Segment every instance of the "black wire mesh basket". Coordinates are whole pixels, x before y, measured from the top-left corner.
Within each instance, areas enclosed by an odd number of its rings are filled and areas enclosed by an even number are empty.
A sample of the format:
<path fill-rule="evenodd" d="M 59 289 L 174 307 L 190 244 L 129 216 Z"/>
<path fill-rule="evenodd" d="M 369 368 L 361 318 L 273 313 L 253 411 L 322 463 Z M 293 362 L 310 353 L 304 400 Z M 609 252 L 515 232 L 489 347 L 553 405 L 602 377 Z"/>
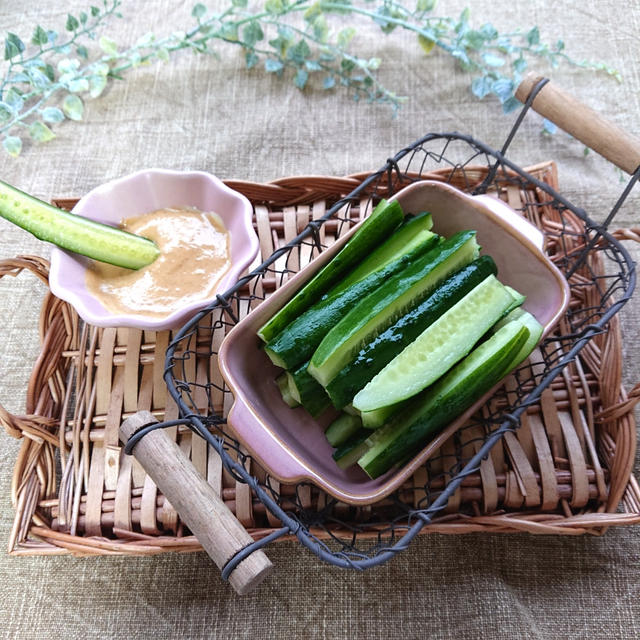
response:
<path fill-rule="evenodd" d="M 470 475 L 476 473 L 497 442 L 517 430 L 522 418 L 580 352 L 595 337 L 607 331 L 608 324 L 633 293 L 636 272 L 629 254 L 607 228 L 640 176 L 637 169 L 604 223 L 598 224 L 549 185 L 510 161 L 505 154 L 537 92 L 545 85 L 542 81 L 532 92 L 500 152 L 467 135 L 431 133 L 402 149 L 349 193 L 334 201 L 323 216 L 310 222 L 303 231 L 205 309 L 178 332 L 167 351 L 165 380 L 182 416 L 179 422 L 186 424 L 218 452 L 226 469 L 239 483 L 246 483 L 265 507 L 264 523 L 273 531 L 230 560 L 223 573 L 227 577 L 236 565 L 256 548 L 285 535 L 293 536 L 324 561 L 341 567 L 363 569 L 380 564 L 408 547 L 413 538 L 445 508 L 451 498 Z M 221 378 L 210 374 L 196 377 L 196 361 L 216 358 L 218 346 L 210 337 L 221 329 L 228 330 L 263 300 L 270 286 L 272 290 L 298 269 L 301 255 L 313 256 L 325 249 L 320 232 L 324 225 L 332 225 L 337 236 L 366 210 L 411 183 L 434 175 L 473 194 L 510 189 L 536 189 L 542 198 L 526 207 L 529 217 L 535 219 L 542 209 L 555 211 L 556 222 L 545 230 L 547 251 L 568 281 L 575 299 L 581 299 L 580 290 L 588 281 L 595 292 L 580 304 L 571 305 L 559 326 L 541 343 L 536 355 L 514 373 L 512 385 L 502 389 L 453 437 L 448 449 L 428 460 L 421 471 L 421 485 L 398 490 L 379 505 L 360 507 L 345 505 L 326 495 L 310 508 L 308 496 L 317 488 L 303 483 L 287 490 L 265 473 L 249 473 L 259 466 L 225 429 L 225 416 L 234 399 Z M 590 268 L 595 254 L 607 264 L 605 273 Z"/>

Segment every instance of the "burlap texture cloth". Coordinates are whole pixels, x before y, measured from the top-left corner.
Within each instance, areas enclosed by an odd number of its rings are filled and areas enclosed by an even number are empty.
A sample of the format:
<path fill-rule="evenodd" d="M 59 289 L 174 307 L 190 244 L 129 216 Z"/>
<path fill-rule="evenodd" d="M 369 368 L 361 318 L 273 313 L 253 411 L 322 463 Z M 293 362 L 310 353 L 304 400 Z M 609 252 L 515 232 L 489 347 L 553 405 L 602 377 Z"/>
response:
<path fill-rule="evenodd" d="M 181 637 L 276 638 L 521 638 L 639 638 L 640 528 L 611 529 L 602 537 L 507 535 L 421 536 L 393 561 L 364 574 L 331 568 L 295 543 L 274 543 L 267 550 L 277 569 L 256 593 L 238 598 L 204 554 L 172 554 L 143 558 L 12 557 L 0 552 L 0 636 L 7 638 Z M 345 91 L 298 91 L 292 83 L 255 69 L 247 72 L 240 49 L 219 44 L 217 57 L 181 52 L 168 63 L 138 68 L 86 107 L 84 122 L 58 125 L 54 142 L 26 149 L 17 161 L 0 155 L 1 178 L 39 197 L 80 196 L 99 184 L 142 168 L 203 169 L 225 178 L 266 181 L 289 175 L 323 174 L 340 175 L 377 168 L 394 152 L 429 131 L 465 131 L 498 148 L 515 118 L 503 115 L 494 100 L 478 101 L 468 90 L 469 79 L 442 53 L 426 57 L 411 35 L 397 32 L 387 38 L 371 27 L 360 31 L 355 40 L 368 55 L 382 58 L 381 79 L 408 99 L 395 120 L 384 106 L 354 103 Z M 605 62 L 623 72 L 624 83 L 567 66 L 550 72 L 558 83 L 627 131 L 640 135 L 640 2 L 535 0 L 504 3 L 453 0 L 439 4 L 440 14 L 456 15 L 469 3 L 475 25 L 488 21 L 506 31 L 538 25 L 547 42 L 563 38 L 571 55 Z M 550 159 L 558 161 L 561 192 L 596 218 L 604 217 L 622 190 L 621 173 L 595 154 L 583 155 L 583 145 L 564 134 L 541 136 L 541 119 L 530 117 L 512 145 L 511 158 L 522 166 Z M 11 412 L 23 412 L 27 378 L 38 354 L 37 321 L 43 287 L 26 275 L 0 281 L 0 400 Z M 148 30 L 162 35 L 191 24 L 191 2 L 124 0 L 122 20 L 114 20 L 108 32 L 119 44 L 132 43 Z M 0 29 L 29 37 L 35 25 L 62 26 L 67 14 L 88 8 L 80 0 L 21 3 L 1 0 Z M 19 442 L 0 433 L 0 540 L 6 544 L 13 517 L 9 485 Z M 639 295 L 621 313 L 625 344 L 625 383 L 629 389 L 640 378 Z M 21 254 L 49 255 L 49 248 L 0 219 L 0 259 Z M 639 224 L 640 189 L 636 188 L 613 227 Z M 638 246 L 628 246 L 638 259 Z"/>

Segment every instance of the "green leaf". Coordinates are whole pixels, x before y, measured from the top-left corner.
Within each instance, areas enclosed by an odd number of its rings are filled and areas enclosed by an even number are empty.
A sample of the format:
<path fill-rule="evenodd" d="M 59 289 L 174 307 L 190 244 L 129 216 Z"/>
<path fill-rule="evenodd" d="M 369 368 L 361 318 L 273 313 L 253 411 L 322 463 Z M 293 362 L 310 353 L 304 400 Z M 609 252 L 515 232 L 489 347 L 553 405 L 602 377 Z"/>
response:
<path fill-rule="evenodd" d="M 310 48 L 305 39 L 301 39 L 294 46 L 289 48 L 287 52 L 287 57 L 298 64 L 302 64 L 311 53 Z"/>
<path fill-rule="evenodd" d="M 96 17 L 100 15 L 100 10 L 99 8 L 95 6 L 92 6 L 91 5 L 90 10 L 92 17 Z"/>
<path fill-rule="evenodd" d="M 480 27 L 480 31 L 486 40 L 493 40 L 497 38 L 499 34 L 496 28 L 490 23 L 486 23 Z"/>
<path fill-rule="evenodd" d="M 207 9 L 205 5 L 201 3 L 197 3 L 193 8 L 191 14 L 194 18 L 199 19 L 206 15 L 207 11 Z"/>
<path fill-rule="evenodd" d="M 104 90 L 107 84 L 107 80 L 106 76 L 102 75 L 96 75 L 89 78 L 89 93 L 91 98 L 96 98 L 100 96 Z"/>
<path fill-rule="evenodd" d="M 514 70 L 518 73 L 523 73 L 526 69 L 528 64 L 526 59 L 524 58 L 518 58 L 513 62 L 513 66 Z"/>
<path fill-rule="evenodd" d="M 264 34 L 260 25 L 258 21 L 252 19 L 243 30 L 243 41 L 245 45 L 249 47 L 253 47 L 256 43 L 264 38 Z"/>
<path fill-rule="evenodd" d="M 422 34 L 418 34 L 418 42 L 423 51 L 428 55 L 432 52 L 436 44 L 435 40 L 429 38 Z"/>
<path fill-rule="evenodd" d="M 284 12 L 285 6 L 283 0 L 266 0 L 264 7 L 267 12 L 271 14 L 280 14 Z"/>
<path fill-rule="evenodd" d="M 333 76 L 328 76 L 324 79 L 323 83 L 323 87 L 326 91 L 335 87 L 335 80 Z"/>
<path fill-rule="evenodd" d="M 35 46 L 40 46 L 48 44 L 49 39 L 46 31 L 39 24 L 35 29 L 31 40 L 32 44 L 37 45 Z"/>
<path fill-rule="evenodd" d="M 482 56 L 484 62 L 489 66 L 497 68 L 502 66 L 505 64 L 505 60 L 501 57 L 491 53 L 484 53 Z"/>
<path fill-rule="evenodd" d="M 17 157 L 21 153 L 22 147 L 22 141 L 19 137 L 15 136 L 6 136 L 3 141 L 3 148 L 9 155 L 13 157 Z"/>
<path fill-rule="evenodd" d="M 247 69 L 250 69 L 254 67 L 259 61 L 259 57 L 252 51 L 247 51 L 245 55 L 245 61 Z"/>
<path fill-rule="evenodd" d="M 514 85 L 512 80 L 503 77 L 496 80 L 492 83 L 491 90 L 500 100 L 501 102 L 505 102 L 507 100 L 513 95 L 514 91 Z"/>
<path fill-rule="evenodd" d="M 477 98 L 482 99 L 491 92 L 492 84 L 493 82 L 491 78 L 487 76 L 475 77 L 471 86 L 472 92 Z"/>
<path fill-rule="evenodd" d="M 6 122 L 12 118 L 14 114 L 13 109 L 6 103 L 0 100 L 0 122 Z"/>
<path fill-rule="evenodd" d="M 117 45 L 115 41 L 111 39 L 106 36 L 101 36 L 99 40 L 99 45 L 103 52 L 108 55 L 113 56 L 117 54 Z"/>
<path fill-rule="evenodd" d="M 516 98 L 513 96 L 504 101 L 502 104 L 503 113 L 507 114 L 518 109 L 522 107 L 522 103 Z"/>
<path fill-rule="evenodd" d="M 324 15 L 319 15 L 312 23 L 313 33 L 316 39 L 324 44 L 328 40 L 329 32 L 329 26 L 326 19 Z"/>
<path fill-rule="evenodd" d="M 87 13 L 83 11 L 79 14 L 79 18 L 82 25 L 85 25 L 88 19 Z"/>
<path fill-rule="evenodd" d="M 418 0 L 416 8 L 418 12 L 429 12 L 433 10 L 437 4 L 437 0 Z"/>
<path fill-rule="evenodd" d="M 69 81 L 66 85 L 69 91 L 73 93 L 77 93 L 84 92 L 89 90 L 89 83 L 88 79 L 84 78 L 80 78 Z"/>
<path fill-rule="evenodd" d="M 236 24 L 232 23 L 223 23 L 221 27 L 219 32 L 222 38 L 229 41 L 237 42 L 239 38 L 238 33 L 238 28 Z"/>
<path fill-rule="evenodd" d="M 47 142 L 55 138 L 55 135 L 47 125 L 40 121 L 34 121 L 29 127 L 29 134 L 35 141 L 40 142 Z"/>
<path fill-rule="evenodd" d="M 24 105 L 24 99 L 20 93 L 16 89 L 12 87 L 6 93 L 4 97 L 4 101 L 9 107 L 12 111 L 14 115 L 20 112 Z"/>
<path fill-rule="evenodd" d="M 304 89 L 308 79 L 308 72 L 303 69 L 298 69 L 294 79 L 294 83 L 300 90 Z"/>
<path fill-rule="evenodd" d="M 49 86 L 51 83 L 49 79 L 46 74 L 36 67 L 31 67 L 28 72 L 32 86 L 37 89 L 41 90 Z"/>
<path fill-rule="evenodd" d="M 481 31 L 475 30 L 469 30 L 464 37 L 465 41 L 470 48 L 477 50 L 481 50 L 484 46 L 486 40 L 485 36 Z"/>
<path fill-rule="evenodd" d="M 55 107 L 48 107 L 43 109 L 41 113 L 43 121 L 50 123 L 58 123 L 64 120 L 64 114 L 59 108 Z"/>
<path fill-rule="evenodd" d="M 84 108 L 84 105 L 82 101 L 77 95 L 69 94 L 64 98 L 62 105 L 62 109 L 65 115 L 70 119 L 76 121 L 82 120 Z"/>
<path fill-rule="evenodd" d="M 168 62 L 170 58 L 169 53 L 169 52 L 165 47 L 161 47 L 156 53 L 156 57 L 160 60 L 164 62 Z"/>
<path fill-rule="evenodd" d="M 9 60 L 23 52 L 25 48 L 23 41 L 15 34 L 8 32 L 5 38 L 4 60 Z"/>
<path fill-rule="evenodd" d="M 540 35 L 539 28 L 535 25 L 527 34 L 527 40 L 528 44 L 532 46 L 539 44 L 540 40 Z"/>
<path fill-rule="evenodd" d="M 232 5 L 236 7 L 242 8 L 246 8 L 248 5 L 248 0 L 232 0 Z"/>
<path fill-rule="evenodd" d="M 82 45 L 80 45 L 76 47 L 76 51 L 77 55 L 78 55 L 85 60 L 87 60 L 89 55 L 89 53 L 86 47 Z"/>
<path fill-rule="evenodd" d="M 265 71 L 272 73 L 281 73 L 284 67 L 283 63 L 280 60 L 269 58 L 265 62 Z"/>
<path fill-rule="evenodd" d="M 64 58 L 59 61 L 57 66 L 59 73 L 63 74 L 75 74 L 80 66 L 80 61 L 76 58 Z"/>
<path fill-rule="evenodd" d="M 76 30 L 79 28 L 80 24 L 77 18 L 70 14 L 68 14 L 65 26 L 66 30 L 71 32 Z"/>
<path fill-rule="evenodd" d="M 306 60 L 304 64 L 306 69 L 311 72 L 319 71 L 323 70 L 321 66 L 317 61 L 313 60 Z"/>
<path fill-rule="evenodd" d="M 343 29 L 338 33 L 337 38 L 337 43 L 339 47 L 343 49 L 347 47 L 355 35 L 357 31 L 352 27 L 348 27 Z"/>

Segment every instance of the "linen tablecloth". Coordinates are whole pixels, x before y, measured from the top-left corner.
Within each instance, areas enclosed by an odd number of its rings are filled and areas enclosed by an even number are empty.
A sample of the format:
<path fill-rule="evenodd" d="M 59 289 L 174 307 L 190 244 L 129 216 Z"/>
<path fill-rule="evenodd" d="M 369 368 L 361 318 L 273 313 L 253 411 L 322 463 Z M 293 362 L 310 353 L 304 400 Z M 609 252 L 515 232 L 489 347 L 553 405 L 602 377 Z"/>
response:
<path fill-rule="evenodd" d="M 172 554 L 143 558 L 11 557 L 0 551 L 0 635 L 7 638 L 205 637 L 254 638 L 419 638 L 637 638 L 640 634 L 640 528 L 612 529 L 603 536 L 566 537 L 518 535 L 421 536 L 392 562 L 363 574 L 330 568 L 295 543 L 278 543 L 266 549 L 277 570 L 257 592 L 243 599 L 236 596 L 204 554 Z M 101 97 L 86 104 L 83 122 L 58 125 L 55 140 L 35 148 L 27 144 L 18 160 L 0 155 L 0 178 L 42 198 L 79 196 L 103 182 L 142 168 L 202 169 L 224 178 L 266 181 L 289 175 L 326 174 L 338 176 L 377 168 L 394 152 L 429 131 L 465 131 L 498 148 L 516 116 L 503 114 L 494 99 L 477 100 L 468 89 L 469 79 L 441 52 L 426 56 L 412 35 L 396 32 L 385 38 L 374 27 L 360 29 L 354 42 L 368 56 L 381 58 L 380 79 L 407 98 L 396 118 L 382 105 L 353 102 L 345 91 L 299 90 L 290 81 L 247 68 L 240 50 L 228 44 L 217 45 L 217 56 L 181 51 L 168 62 L 139 67 L 111 85 Z M 436 7 L 439 14 L 456 15 L 469 3 L 474 25 L 491 22 L 504 32 L 539 26 L 543 40 L 563 39 L 571 56 L 601 61 L 622 71 L 623 82 L 564 65 L 554 71 L 541 64 L 540 70 L 621 127 L 640 136 L 640 3 L 535 0 L 501 3 L 452 0 Z M 540 117 L 528 118 L 511 148 L 511 158 L 521 166 L 551 159 L 558 161 L 561 192 L 599 220 L 605 216 L 623 188 L 620 171 L 563 133 L 542 135 Z M 37 319 L 44 287 L 28 276 L 0 281 L 0 402 L 15 413 L 23 412 L 27 378 L 38 354 Z M 106 32 L 122 46 L 151 30 L 160 35 L 190 25 L 192 3 L 169 0 L 124 0 L 121 20 L 113 20 Z M 0 28 L 29 38 L 36 24 L 63 27 L 67 12 L 76 15 L 87 6 L 79 0 L 21 3 L 0 1 Z M 10 481 L 19 443 L 3 433 L 0 437 L 0 548 L 7 544 L 14 511 L 10 501 Z M 640 378 L 639 295 L 621 313 L 625 344 L 624 382 L 629 389 Z M 22 254 L 49 255 L 49 248 L 0 219 L 0 259 Z M 620 228 L 639 224 L 640 188 L 635 189 L 613 226 Z M 629 246 L 637 260 L 638 247 Z"/>

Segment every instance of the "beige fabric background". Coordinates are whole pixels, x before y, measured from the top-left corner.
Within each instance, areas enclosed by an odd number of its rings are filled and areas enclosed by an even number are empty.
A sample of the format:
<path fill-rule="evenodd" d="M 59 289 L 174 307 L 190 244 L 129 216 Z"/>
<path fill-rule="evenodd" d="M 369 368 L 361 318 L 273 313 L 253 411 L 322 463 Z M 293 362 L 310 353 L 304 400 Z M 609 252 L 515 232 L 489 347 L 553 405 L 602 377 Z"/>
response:
<path fill-rule="evenodd" d="M 202 553 L 144 558 L 10 557 L 0 552 L 0 636 L 7 638 L 208 637 L 251 638 L 424 638 L 635 638 L 640 636 L 640 528 L 610 530 L 603 538 L 476 535 L 463 537 L 423 536 L 394 561 L 362 575 L 331 568 L 294 543 L 279 543 L 267 549 L 277 571 L 257 593 L 243 599 L 236 597 Z M 412 36 L 397 33 L 382 39 L 375 30 L 362 30 L 356 41 L 384 61 L 380 77 L 409 99 L 395 120 L 384 107 L 353 103 L 343 92 L 303 92 L 257 70 L 245 71 L 239 51 L 229 45 L 218 46 L 219 58 L 182 52 L 169 63 L 137 69 L 86 108 L 85 123 L 58 126 L 57 139 L 45 146 L 27 149 L 18 161 L 0 155 L 1 178 L 45 199 L 63 195 L 79 196 L 102 182 L 142 168 L 207 169 L 221 177 L 265 181 L 288 175 L 319 174 L 340 175 L 379 167 L 390 154 L 428 131 L 460 130 L 499 146 L 512 122 L 491 100 L 477 101 L 467 89 L 468 81 L 443 54 L 425 58 Z M 545 40 L 564 39 L 573 57 L 598 59 L 623 71 L 624 84 L 567 66 L 552 73 L 559 83 L 619 125 L 640 136 L 640 2 L 525 0 L 502 3 L 461 0 L 441 1 L 438 12 L 454 15 L 469 3 L 475 24 L 490 20 L 503 31 L 539 25 Z M 623 188 L 619 172 L 593 153 L 584 158 L 582 145 L 563 134 L 540 136 L 540 120 L 530 117 L 513 146 L 512 159 L 523 165 L 549 159 L 558 160 L 562 193 L 601 219 Z M 23 412 L 25 384 L 38 352 L 36 321 L 43 288 L 29 275 L 0 282 L 0 401 L 13 412 Z M 148 30 L 161 34 L 190 23 L 191 2 L 168 0 L 124 0 L 124 19 L 112 23 L 110 34 L 121 44 L 131 43 Z M 80 0 L 19 2 L 0 0 L 0 30 L 29 36 L 35 24 L 62 25 L 67 12 L 77 13 L 87 5 Z M 19 444 L 3 433 L 0 437 L 0 547 L 7 543 L 13 513 L 9 498 L 11 473 Z M 625 379 L 629 388 L 640 378 L 638 335 L 640 304 L 638 295 L 622 312 L 626 354 Z M 27 252 L 48 256 L 48 248 L 0 220 L 0 259 Z M 639 223 L 640 188 L 636 188 L 615 226 Z"/>

